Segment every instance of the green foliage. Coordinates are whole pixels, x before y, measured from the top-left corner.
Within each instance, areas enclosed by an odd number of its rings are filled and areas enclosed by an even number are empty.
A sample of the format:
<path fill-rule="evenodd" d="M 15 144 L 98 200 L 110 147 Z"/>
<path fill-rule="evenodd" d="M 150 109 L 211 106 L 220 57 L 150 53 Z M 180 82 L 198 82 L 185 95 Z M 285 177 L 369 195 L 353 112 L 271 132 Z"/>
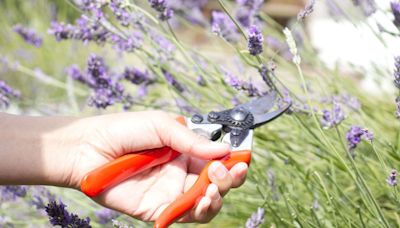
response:
<path fill-rule="evenodd" d="M 320 102 L 318 98 L 345 93 L 358 98 L 362 105 L 360 110 L 346 109 L 346 120 L 332 129 L 322 129 L 320 124 L 321 112 L 314 113 L 308 109 L 285 116 L 256 130 L 252 163 L 246 183 L 238 189 L 233 190 L 225 197 L 223 210 L 210 224 L 189 226 L 210 227 L 243 227 L 247 219 L 257 207 L 264 207 L 266 212 L 264 227 L 393 227 L 400 226 L 398 190 L 385 183 L 391 169 L 400 167 L 400 127 L 395 115 L 395 95 L 384 92 L 379 96 L 372 96 L 366 91 L 362 90 L 358 79 L 341 73 L 340 65 L 332 71 L 319 58 L 307 39 L 299 51 L 302 59 L 301 68 L 281 57 L 277 51 L 267 47 L 265 52 L 257 58 L 247 54 L 244 39 L 235 47 L 210 36 L 209 45 L 202 50 L 185 37 L 181 38 L 185 32 L 174 34 L 170 26 L 158 25 L 158 29 L 177 45 L 176 58 L 187 67 L 174 70 L 174 76 L 189 88 L 193 97 L 180 97 L 202 111 L 231 106 L 230 99 L 237 95 L 242 102 L 249 99 L 226 85 L 218 65 L 227 63 L 219 58 L 208 57 L 214 52 L 223 52 L 222 58 L 238 55 L 245 66 L 245 76 L 258 77 L 256 69 L 260 64 L 273 60 L 278 65 L 275 79 L 279 88 L 286 87 L 294 94 L 293 99 L 320 109 L 331 106 Z M 118 70 L 125 64 L 146 65 L 161 82 L 134 110 L 158 108 L 157 100 L 169 101 L 170 105 L 162 107 L 169 111 L 178 112 L 182 111 L 175 104 L 175 98 L 181 96 L 167 87 L 158 68 L 151 64 L 145 52 L 139 52 L 132 55 L 120 57 L 107 54 L 111 51 L 108 46 L 100 47 L 93 44 L 85 45 L 72 41 L 58 43 L 47 32 L 50 22 L 55 19 L 66 21 L 74 21 L 80 14 L 66 1 L 21 1 L 5 0 L 0 3 L 0 56 L 8 61 L 8 70 L 0 72 L 0 77 L 22 91 L 23 100 L 18 104 L 21 109 L 46 114 L 71 114 L 86 115 L 96 113 L 90 108 L 84 108 L 86 92 L 82 86 L 68 80 L 64 68 L 75 63 L 83 68 L 89 53 L 94 52 L 108 55 L 107 60 Z M 363 142 L 355 149 L 356 157 L 352 157 L 347 147 L 346 134 L 351 125 L 361 125 L 375 133 L 373 142 Z M 12 32 L 12 25 L 19 23 L 35 28 L 44 38 L 44 47 L 36 48 L 24 43 L 22 39 Z M 81 195 L 64 190 L 59 193 L 91 214 L 98 207 Z M 200 69 L 209 83 L 207 87 L 200 87 L 194 83 L 198 71 L 189 70 L 196 67 L 192 54 L 204 56 L 208 67 Z M 260 14 L 267 24 L 262 32 L 284 41 L 282 27 L 266 15 Z M 190 31 L 209 34 L 205 29 L 182 22 L 180 31 Z M 39 68 L 54 81 L 50 81 L 36 75 L 34 68 Z M 304 33 L 302 24 L 295 24 L 293 28 Z M 392 80 L 390 74 L 385 74 L 381 80 Z M 12 67 L 14 61 L 19 61 L 19 67 Z M 221 0 L 227 5 L 225 10 L 230 11 L 230 4 Z M 12 217 L 12 208 L 6 212 Z M 148 225 L 135 222 L 139 227 Z M 187 227 L 186 223 L 175 227 Z M 133 221 L 125 216 L 124 221 Z M 304 91 L 305 86 L 313 90 Z M 104 112 L 119 110 L 115 108 Z"/>

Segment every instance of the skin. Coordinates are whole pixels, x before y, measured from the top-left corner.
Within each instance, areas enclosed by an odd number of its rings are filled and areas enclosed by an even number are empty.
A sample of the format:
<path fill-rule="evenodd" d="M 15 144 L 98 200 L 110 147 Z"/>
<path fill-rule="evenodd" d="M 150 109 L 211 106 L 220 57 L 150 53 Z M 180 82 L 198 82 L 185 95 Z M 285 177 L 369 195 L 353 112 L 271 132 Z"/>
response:
<path fill-rule="evenodd" d="M 15 184 L 34 184 L 49 185 L 73 188 L 79 190 L 80 182 L 86 173 L 124 154 L 143 150 L 168 146 L 182 153 L 180 157 L 166 164 L 142 172 L 110 189 L 93 199 L 98 203 L 104 206 L 121 212 L 144 221 L 154 221 L 168 205 L 192 186 L 207 160 L 224 156 L 230 152 L 228 144 L 212 142 L 196 134 L 177 122 L 174 116 L 161 111 L 147 111 L 143 112 L 120 113 L 83 118 L 65 117 L 39 117 L 17 116 L 0 113 L 0 171 L 0 184 L 6 185 Z M 238 187 L 244 183 L 248 167 L 246 163 L 238 163 L 231 170 L 227 170 L 220 162 L 216 161 L 209 168 L 209 177 L 212 183 L 208 187 L 206 193 L 192 210 L 178 221 L 183 222 L 208 222 L 218 213 L 222 206 L 222 197 L 232 188 Z"/>

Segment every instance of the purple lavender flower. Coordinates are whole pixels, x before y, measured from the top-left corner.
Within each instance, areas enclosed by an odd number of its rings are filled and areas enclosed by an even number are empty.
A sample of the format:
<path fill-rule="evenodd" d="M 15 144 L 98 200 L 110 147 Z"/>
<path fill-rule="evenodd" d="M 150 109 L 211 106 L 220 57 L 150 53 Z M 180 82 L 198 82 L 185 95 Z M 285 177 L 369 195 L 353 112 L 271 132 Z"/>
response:
<path fill-rule="evenodd" d="M 255 56 L 256 55 L 260 54 L 263 50 L 262 43 L 263 45 L 263 36 L 261 32 L 258 28 L 257 26 L 253 25 L 251 27 L 250 25 L 248 36 L 248 47 L 250 54 Z"/>
<path fill-rule="evenodd" d="M 243 82 L 241 88 L 239 89 L 246 91 L 248 96 L 251 97 L 261 96 L 261 94 L 257 87 L 252 83 L 250 82 Z"/>
<path fill-rule="evenodd" d="M 236 89 L 240 89 L 242 84 L 242 83 L 237 76 L 228 71 L 225 71 L 225 83 L 226 83 L 230 86 Z"/>
<path fill-rule="evenodd" d="M 136 31 L 132 35 L 127 38 L 123 38 L 117 35 L 115 35 L 111 36 L 111 39 L 114 44 L 114 49 L 118 51 L 119 52 L 132 52 L 142 46 L 143 38 L 142 34 Z"/>
<path fill-rule="evenodd" d="M 267 66 L 263 65 L 262 64 L 261 68 L 258 69 L 259 73 L 261 76 L 263 80 L 268 86 L 269 88 L 273 88 L 273 83 L 269 74 L 271 71 Z"/>
<path fill-rule="evenodd" d="M 262 94 L 254 84 L 250 82 L 246 82 L 241 80 L 235 75 L 228 71 L 224 70 L 225 78 L 225 83 L 234 88 L 238 90 L 241 90 L 246 92 L 249 97 L 261 96 L 260 95 Z"/>
<path fill-rule="evenodd" d="M 256 212 L 254 212 L 251 216 L 246 222 L 246 228 L 257 228 L 264 222 L 264 218 L 265 212 L 264 208 L 261 208 L 259 207 Z"/>
<path fill-rule="evenodd" d="M 171 73 L 164 69 L 162 69 L 162 72 L 168 84 L 174 87 L 177 91 L 181 93 L 184 92 L 185 89 L 184 88 L 173 76 Z"/>
<path fill-rule="evenodd" d="M 330 128 L 338 125 L 344 120 L 345 116 L 343 111 L 341 107 L 337 102 L 333 102 L 333 108 L 331 111 L 327 110 L 326 109 L 322 110 L 322 117 L 321 122 L 322 126 L 327 127 L 325 128 Z"/>
<path fill-rule="evenodd" d="M 102 224 L 106 224 L 116 218 L 119 217 L 119 213 L 118 213 L 115 211 L 111 210 L 107 208 L 103 208 L 100 210 L 95 212 L 95 215 L 97 219 L 98 223 Z"/>
<path fill-rule="evenodd" d="M 109 5 L 109 7 L 115 16 L 118 21 L 119 21 L 121 25 L 125 26 L 129 26 L 129 25 L 131 21 L 131 16 L 129 12 L 123 7 L 123 0 L 110 0 Z"/>
<path fill-rule="evenodd" d="M 361 108 L 361 104 L 357 97 L 353 97 L 345 93 L 341 95 L 341 99 L 343 104 L 344 104 L 351 109 L 355 111 L 359 111 Z"/>
<path fill-rule="evenodd" d="M 136 68 L 125 68 L 125 70 L 123 74 L 123 77 L 127 80 L 136 85 L 145 84 L 149 84 L 153 82 L 153 80 L 150 76 L 148 71 L 142 71 Z"/>
<path fill-rule="evenodd" d="M 396 56 L 398 57 L 395 57 L 395 61 L 394 78 L 394 85 L 398 88 L 400 89 L 400 56 Z"/>
<path fill-rule="evenodd" d="M 50 27 L 48 33 L 54 35 L 57 41 L 60 41 L 69 39 L 82 40 L 85 44 L 90 41 L 94 41 L 98 43 L 103 43 L 107 41 L 111 34 L 97 21 L 90 20 L 86 15 L 82 15 L 81 17 L 76 20 L 76 25 L 66 24 L 62 22 L 60 23 L 56 22 L 52 22 Z"/>
<path fill-rule="evenodd" d="M 355 155 L 354 150 L 361 141 L 363 139 L 372 142 L 372 141 L 374 138 L 374 134 L 370 131 L 367 129 L 362 129 L 361 127 L 353 125 L 348 131 L 346 134 L 346 138 L 348 143 L 348 148 L 350 152 L 354 159 Z"/>
<path fill-rule="evenodd" d="M 365 140 L 370 141 L 372 142 L 374 138 L 374 135 L 372 131 L 371 133 L 371 131 L 367 129 L 363 129 L 364 133 L 363 135 L 365 139 Z"/>
<path fill-rule="evenodd" d="M 36 187 L 31 187 L 31 198 L 29 202 L 29 203 L 38 209 L 45 209 L 48 202 L 54 201 L 56 199 L 55 195 L 50 192 L 46 187 L 40 186 L 34 186 Z"/>
<path fill-rule="evenodd" d="M 207 84 L 203 76 L 202 75 L 198 75 L 196 79 L 197 84 L 200 86 L 205 87 Z"/>
<path fill-rule="evenodd" d="M 83 83 L 87 83 L 87 80 L 85 76 L 80 70 L 77 65 L 72 65 L 66 69 L 66 73 L 75 80 L 80 82 Z"/>
<path fill-rule="evenodd" d="M 235 0 L 238 5 L 235 16 L 239 23 L 243 26 L 247 28 L 248 27 L 252 24 L 254 24 L 254 21 L 264 1 L 265 0 Z"/>
<path fill-rule="evenodd" d="M 26 42 L 33 45 L 37 47 L 40 47 L 42 44 L 42 38 L 38 36 L 34 30 L 30 28 L 24 27 L 22 25 L 18 24 L 13 27 L 13 30 L 21 36 L 25 41 Z"/>
<path fill-rule="evenodd" d="M 20 92 L 11 88 L 7 83 L 6 85 L 5 81 L 0 80 L 0 109 L 3 108 L 7 108 L 10 104 L 10 99 L 15 98 L 20 98 Z"/>
<path fill-rule="evenodd" d="M 139 89 L 138 87 L 137 96 L 139 97 L 143 97 L 147 95 L 148 93 L 148 86 L 146 85 L 140 85 Z"/>
<path fill-rule="evenodd" d="M 28 187 L 24 186 L 13 185 L 9 185 L 7 186 L 1 186 L 0 189 L 0 198 L 5 201 L 13 201 L 17 199 L 18 198 L 25 197 L 27 193 Z"/>
<path fill-rule="evenodd" d="M 102 7 L 103 3 L 103 1 L 95 0 L 81 0 L 79 6 L 79 8 L 85 11 L 90 11 L 98 9 Z"/>
<path fill-rule="evenodd" d="M 316 0 L 310 0 L 306 5 L 303 10 L 300 11 L 297 16 L 297 20 L 303 20 L 308 16 L 314 11 L 315 1 Z"/>
<path fill-rule="evenodd" d="M 75 214 L 71 213 L 69 213 L 66 209 L 66 205 L 61 202 L 61 200 L 60 203 L 55 202 L 57 201 L 52 201 L 46 206 L 45 210 L 48 216 L 49 216 L 49 220 L 52 225 L 56 226 L 58 225 L 64 227 L 72 227 L 87 228 L 91 228 L 90 224 L 90 220 L 88 217 L 84 219 L 79 218 L 79 216 Z"/>
<path fill-rule="evenodd" d="M 400 27 L 400 2 L 396 1 L 392 1 L 394 2 L 391 2 L 391 8 L 394 18 L 393 23 L 398 27 Z"/>
<path fill-rule="evenodd" d="M 164 11 L 167 7 L 166 3 L 168 2 L 165 0 L 148 0 L 150 4 L 151 7 L 157 11 L 160 12 Z"/>
<path fill-rule="evenodd" d="M 168 8 L 162 12 L 159 13 L 158 18 L 163 21 L 165 21 L 173 17 L 174 13 L 174 11 L 172 9 Z"/>
<path fill-rule="evenodd" d="M 386 181 L 389 185 L 393 187 L 397 186 L 397 170 L 393 169 L 390 173 L 390 174 Z"/>
<path fill-rule="evenodd" d="M 212 27 L 212 32 L 222 37 L 227 41 L 229 42 L 236 43 L 239 39 L 239 34 L 235 25 L 228 16 L 224 13 L 220 11 L 213 11 L 212 14 L 212 22 L 211 29 Z"/>
<path fill-rule="evenodd" d="M 158 60 L 162 63 L 172 59 L 173 57 L 174 52 L 176 48 L 175 45 L 170 42 L 171 41 L 153 31 L 151 34 L 152 41 L 156 44 L 156 47 L 158 55 Z"/>
<path fill-rule="evenodd" d="M 360 142 L 361 142 L 361 138 L 364 134 L 364 131 L 358 126 L 351 126 L 350 130 L 347 132 L 346 137 L 348 143 L 348 147 L 350 151 L 351 150 L 355 149 Z"/>
<path fill-rule="evenodd" d="M 159 12 L 159 18 L 164 21 L 170 19 L 173 15 L 173 10 L 168 7 L 167 6 L 167 1 L 165 0 L 148 0 L 150 4 L 150 6 L 158 12 Z"/>
<path fill-rule="evenodd" d="M 124 88 L 120 81 L 123 77 L 118 77 L 108 71 L 108 68 L 105 64 L 103 58 L 97 56 L 93 54 L 88 59 L 86 72 L 84 74 L 77 69 L 76 67 L 72 66 L 67 71 L 71 77 L 77 80 L 91 88 L 91 94 L 88 100 L 88 105 L 93 106 L 100 109 L 104 109 L 108 107 L 117 103 L 121 103 L 124 105 L 124 109 L 128 109 L 133 103 L 132 98 L 129 94 L 126 93 Z"/>
<path fill-rule="evenodd" d="M 73 26 L 70 24 L 66 24 L 62 22 L 60 23 L 56 22 L 52 22 L 50 27 L 48 31 L 50 35 L 51 34 L 54 35 L 57 41 L 65 40 L 70 39 L 73 37 L 74 31 L 74 26 Z"/>
<path fill-rule="evenodd" d="M 400 118 L 400 97 L 397 97 L 395 101 L 396 101 L 396 108 L 397 106 L 396 111 L 396 116 L 399 120 Z"/>
<path fill-rule="evenodd" d="M 234 96 L 231 100 L 231 102 L 233 106 L 237 106 L 241 104 L 241 103 L 237 96 Z"/>

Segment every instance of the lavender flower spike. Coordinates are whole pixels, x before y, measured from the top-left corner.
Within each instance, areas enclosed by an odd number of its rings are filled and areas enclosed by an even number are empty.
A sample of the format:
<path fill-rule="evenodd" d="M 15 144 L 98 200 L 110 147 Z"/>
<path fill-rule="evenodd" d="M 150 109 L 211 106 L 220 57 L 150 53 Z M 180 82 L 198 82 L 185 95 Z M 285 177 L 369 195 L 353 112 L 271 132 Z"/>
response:
<path fill-rule="evenodd" d="M 395 61 L 394 78 L 394 85 L 398 88 L 400 89 L 400 56 L 396 56 L 398 57 L 395 57 Z"/>
<path fill-rule="evenodd" d="M 213 11 L 212 14 L 212 22 L 211 29 L 212 27 L 212 32 L 222 37 L 227 41 L 229 42 L 236 43 L 239 39 L 239 35 L 235 25 L 226 14 L 220 11 Z"/>
<path fill-rule="evenodd" d="M 298 21 L 303 20 L 308 16 L 314 11 L 315 1 L 316 0 L 310 0 L 305 7 L 305 8 L 298 13 L 297 18 Z"/>
<path fill-rule="evenodd" d="M 49 217 L 49 220 L 52 225 L 56 226 L 58 225 L 62 227 L 72 227 L 87 228 L 91 228 L 90 223 L 90 219 L 87 217 L 86 219 L 82 219 L 78 217 L 79 216 L 68 212 L 66 209 L 66 205 L 61 202 L 59 204 L 55 201 L 51 201 L 46 207 L 45 210 Z"/>
<path fill-rule="evenodd" d="M 265 212 L 264 208 L 261 208 L 259 207 L 256 212 L 255 211 L 247 221 L 246 224 L 246 228 L 257 228 L 264 222 L 264 218 Z"/>
<path fill-rule="evenodd" d="M 100 210 L 95 212 L 95 215 L 97 219 L 100 224 L 106 224 L 116 218 L 119 217 L 119 214 L 116 212 L 107 208 L 104 208 Z"/>
<path fill-rule="evenodd" d="M 158 12 L 159 12 L 159 18 L 163 21 L 167 20 L 171 18 L 172 18 L 173 14 L 173 10 L 168 7 L 167 6 L 167 1 L 165 0 L 149 0 L 147 1 L 151 4 L 149 5 Z"/>
<path fill-rule="evenodd" d="M 356 148 L 357 146 L 361 141 L 361 137 L 363 136 L 364 132 L 359 126 L 352 126 L 349 131 L 348 131 L 346 135 L 346 140 L 347 138 L 349 150 L 352 150 Z"/>
<path fill-rule="evenodd" d="M 25 41 L 26 42 L 35 46 L 36 47 L 40 47 L 42 44 L 42 38 L 39 37 L 33 29 L 28 28 L 21 26 L 23 25 L 18 24 L 13 27 L 13 30 L 21 36 Z"/>
<path fill-rule="evenodd" d="M 6 108 L 9 106 L 11 97 L 12 98 L 19 98 L 20 96 L 20 92 L 11 88 L 9 85 L 4 82 L 5 81 L 0 80 L 0 109 L 2 108 Z"/>
<path fill-rule="evenodd" d="M 400 118 L 400 97 L 397 97 L 396 100 L 396 108 L 397 106 L 396 112 L 396 116 L 399 120 Z"/>
<path fill-rule="evenodd" d="M 261 53 L 262 53 L 263 49 L 262 44 L 264 39 L 262 34 L 258 27 L 254 25 L 253 25 L 249 27 L 248 42 L 248 46 L 250 54 L 255 56 Z"/>
<path fill-rule="evenodd" d="M 386 181 L 387 181 L 388 184 L 393 187 L 396 186 L 397 186 L 397 170 L 393 169 L 390 174 Z"/>
<path fill-rule="evenodd" d="M 400 25 L 400 2 L 394 1 L 395 2 L 391 2 L 391 8 L 394 18 L 393 23 L 397 26 L 399 27 Z"/>
<path fill-rule="evenodd" d="M 13 201 L 21 197 L 25 197 L 27 193 L 28 187 L 24 186 L 12 185 L 8 185 L 10 186 L 1 186 L 0 189 L 0 200 L 6 201 Z"/>
<path fill-rule="evenodd" d="M 173 76 L 171 73 L 164 69 L 162 69 L 162 72 L 168 84 L 174 87 L 177 91 L 181 93 L 184 92 L 185 89 L 184 88 Z"/>
<path fill-rule="evenodd" d="M 336 102 L 334 102 L 332 111 L 326 110 L 326 109 L 322 111 L 323 113 L 321 122 L 322 126 L 327 127 L 325 128 L 330 128 L 338 125 L 344 120 L 345 116 L 343 111 L 340 105 Z"/>

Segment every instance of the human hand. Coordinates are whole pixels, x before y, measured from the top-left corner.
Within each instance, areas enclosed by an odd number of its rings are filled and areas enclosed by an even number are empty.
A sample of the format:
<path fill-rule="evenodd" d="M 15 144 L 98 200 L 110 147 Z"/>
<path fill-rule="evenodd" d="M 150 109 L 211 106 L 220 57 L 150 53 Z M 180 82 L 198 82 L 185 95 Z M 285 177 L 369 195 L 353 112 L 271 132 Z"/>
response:
<path fill-rule="evenodd" d="M 63 131 L 63 135 L 75 134 L 76 142 L 71 147 L 67 156 L 68 164 L 64 169 L 65 177 L 63 185 L 79 189 L 80 182 L 87 173 L 125 154 L 143 150 L 167 146 L 182 153 L 178 158 L 166 164 L 144 171 L 108 190 L 93 199 L 100 204 L 145 221 L 154 221 L 168 205 L 185 192 L 193 185 L 207 160 L 229 154 L 229 145 L 225 144 L 212 142 L 196 134 L 180 124 L 172 117 L 164 112 L 156 111 L 150 112 L 120 113 L 79 119 Z M 218 213 L 222 205 L 222 197 L 232 188 L 240 186 L 245 180 L 247 169 L 247 163 L 238 163 L 229 171 L 219 162 L 214 162 L 209 169 L 209 178 L 212 182 L 208 187 L 206 193 L 192 210 L 178 221 L 183 222 L 208 222 Z"/>

